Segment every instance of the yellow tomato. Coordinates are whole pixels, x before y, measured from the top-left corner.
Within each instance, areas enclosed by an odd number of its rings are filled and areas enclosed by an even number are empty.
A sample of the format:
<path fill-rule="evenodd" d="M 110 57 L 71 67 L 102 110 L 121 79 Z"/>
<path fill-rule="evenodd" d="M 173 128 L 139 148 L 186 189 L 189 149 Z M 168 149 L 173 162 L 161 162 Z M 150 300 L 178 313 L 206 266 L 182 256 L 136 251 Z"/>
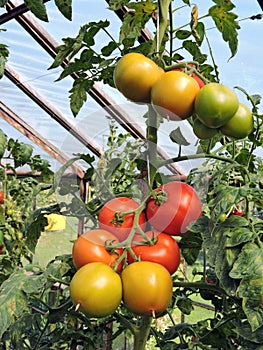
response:
<path fill-rule="evenodd" d="M 150 97 L 151 89 L 153 85 L 156 81 L 164 72 L 162 68 L 160 67 L 153 61 L 142 54 L 138 53 L 128 53 L 119 60 L 114 71 L 114 82 L 117 89 L 128 99 L 134 102 L 150 103 Z"/>

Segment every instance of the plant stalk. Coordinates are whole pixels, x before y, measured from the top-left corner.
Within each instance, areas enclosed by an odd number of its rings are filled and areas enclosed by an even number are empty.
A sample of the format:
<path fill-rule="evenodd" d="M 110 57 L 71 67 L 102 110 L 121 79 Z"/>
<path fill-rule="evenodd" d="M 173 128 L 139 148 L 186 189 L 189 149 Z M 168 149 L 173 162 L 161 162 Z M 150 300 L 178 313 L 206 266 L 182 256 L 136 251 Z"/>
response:
<path fill-rule="evenodd" d="M 135 328 L 134 331 L 134 349 L 132 350 L 144 350 L 150 333 L 152 318 L 151 316 L 143 316 L 142 318 L 142 322 L 140 326 Z"/>

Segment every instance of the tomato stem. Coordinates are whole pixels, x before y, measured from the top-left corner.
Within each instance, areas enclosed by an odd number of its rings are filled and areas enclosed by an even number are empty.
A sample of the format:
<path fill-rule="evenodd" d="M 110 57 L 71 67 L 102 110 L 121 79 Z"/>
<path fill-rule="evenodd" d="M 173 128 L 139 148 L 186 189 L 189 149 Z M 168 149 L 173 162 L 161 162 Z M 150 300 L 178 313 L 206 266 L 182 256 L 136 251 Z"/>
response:
<path fill-rule="evenodd" d="M 135 328 L 133 333 L 134 335 L 134 346 L 133 350 L 144 350 L 150 333 L 151 325 L 152 321 L 152 317 L 148 316 L 143 316 L 141 320 L 141 325 Z"/>

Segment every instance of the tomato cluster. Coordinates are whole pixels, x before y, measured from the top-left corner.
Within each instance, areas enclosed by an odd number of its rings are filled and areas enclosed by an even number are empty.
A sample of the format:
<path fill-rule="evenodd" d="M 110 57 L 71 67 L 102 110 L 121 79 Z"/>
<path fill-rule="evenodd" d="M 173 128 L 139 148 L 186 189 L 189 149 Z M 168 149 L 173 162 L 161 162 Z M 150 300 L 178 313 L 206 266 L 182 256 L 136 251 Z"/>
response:
<path fill-rule="evenodd" d="M 187 226 L 201 215 L 202 207 L 199 196 L 191 186 L 182 182 L 170 182 L 159 187 L 152 192 L 150 197 L 140 204 L 128 197 L 117 197 L 108 201 L 103 205 L 98 214 L 98 228 L 85 232 L 74 241 L 72 252 L 73 262 L 77 270 L 70 283 L 70 293 L 72 301 L 84 313 L 89 317 L 104 317 L 114 312 L 122 302 L 128 310 L 139 315 L 156 315 L 163 312 L 169 305 L 172 295 L 172 275 L 176 272 L 180 264 L 180 250 L 178 241 L 172 236 L 181 236 L 187 233 Z"/>
<path fill-rule="evenodd" d="M 203 139 L 209 139 L 220 133 L 228 137 L 235 139 L 242 139 L 248 136 L 253 130 L 253 116 L 248 107 L 239 102 L 238 98 L 235 92 L 223 84 L 212 82 L 205 84 L 200 75 L 193 64 L 186 65 L 189 71 L 185 71 L 180 67 L 184 64 L 178 64 L 179 68 L 172 68 L 167 72 L 150 59 L 139 53 L 129 53 L 122 57 L 117 64 L 114 73 L 114 80 L 116 88 L 127 98 L 132 101 L 142 103 L 151 103 L 158 114 L 170 120 L 182 120 L 193 117 L 193 131 L 198 138 Z M 194 69 L 196 73 L 190 71 Z"/>

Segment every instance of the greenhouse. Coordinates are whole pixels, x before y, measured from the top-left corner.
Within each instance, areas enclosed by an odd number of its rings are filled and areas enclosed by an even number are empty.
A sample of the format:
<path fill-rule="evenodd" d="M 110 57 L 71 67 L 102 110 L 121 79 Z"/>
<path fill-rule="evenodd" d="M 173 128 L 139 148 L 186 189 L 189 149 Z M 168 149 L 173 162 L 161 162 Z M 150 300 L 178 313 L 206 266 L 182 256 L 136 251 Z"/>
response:
<path fill-rule="evenodd" d="M 135 0 L 26 0 L 3 0 L 0 9 L 1 36 L 0 45 L 0 158 L 0 348 L 4 350 L 60 350 L 120 350 L 231 349 L 260 350 L 263 346 L 263 178 L 262 149 L 263 137 L 261 43 L 263 1 L 212 0 L 208 1 Z"/>

